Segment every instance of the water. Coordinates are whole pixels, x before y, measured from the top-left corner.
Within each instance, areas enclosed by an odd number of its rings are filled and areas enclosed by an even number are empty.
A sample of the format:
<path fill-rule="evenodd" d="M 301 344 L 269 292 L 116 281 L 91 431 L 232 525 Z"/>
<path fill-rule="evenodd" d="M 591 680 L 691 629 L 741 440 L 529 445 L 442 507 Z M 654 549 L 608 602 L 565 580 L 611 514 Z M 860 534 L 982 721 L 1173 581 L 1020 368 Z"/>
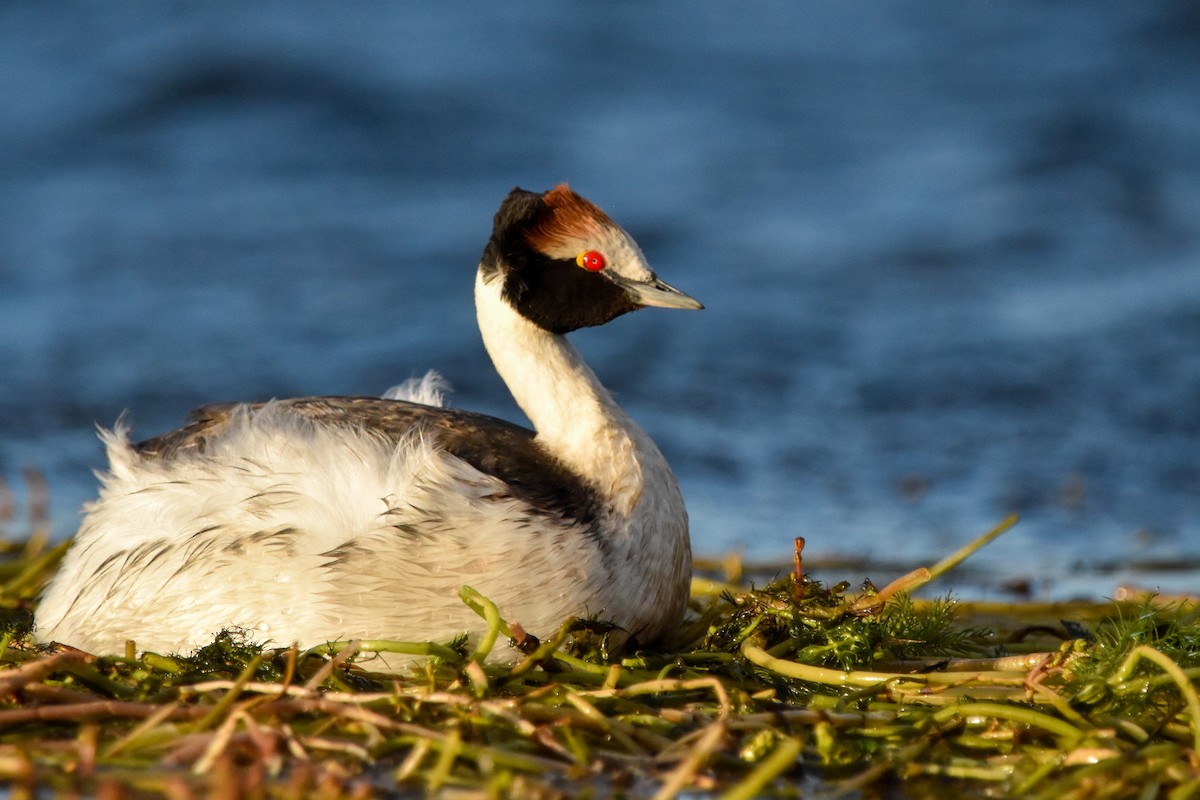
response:
<path fill-rule="evenodd" d="M 101 461 L 92 428 L 128 411 L 139 434 L 153 435 L 202 402 L 295 395 L 376 393 L 432 366 L 454 384 L 453 404 L 520 420 L 474 332 L 470 285 L 495 206 L 513 184 L 541 190 L 566 179 L 634 232 L 661 276 L 707 303 L 705 313 L 646 311 L 575 338 L 595 368 L 672 459 L 691 509 L 696 550 L 786 560 L 795 534 L 807 536 L 809 556 L 840 554 L 926 564 L 1016 509 L 1024 521 L 977 562 L 996 576 L 1032 578 L 1038 591 L 1107 593 L 1120 579 L 1195 591 L 1197 571 L 1129 572 L 1126 562 L 1196 562 L 1200 555 L 1200 13 L 1172 2 L 947 4 L 917 1 L 882 4 L 679 4 L 357 5 L 352 12 L 322 3 L 144 4 L 59 10 L 33 2 L 4 4 L 0 25 L 0 475 L 36 465 L 50 477 L 56 532 L 69 535 Z"/>

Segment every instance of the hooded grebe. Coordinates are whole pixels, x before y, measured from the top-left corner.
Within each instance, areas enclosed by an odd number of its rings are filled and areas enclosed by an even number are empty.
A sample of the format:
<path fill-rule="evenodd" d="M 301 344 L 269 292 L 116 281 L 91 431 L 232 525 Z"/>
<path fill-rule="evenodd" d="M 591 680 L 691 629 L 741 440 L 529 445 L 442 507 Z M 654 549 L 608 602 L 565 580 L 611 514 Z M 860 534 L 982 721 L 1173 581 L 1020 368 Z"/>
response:
<path fill-rule="evenodd" d="M 56 578 L 48 585 L 37 614 L 38 636 L 99 653 L 122 652 L 128 639 L 153 652 L 186 652 L 209 642 L 221 628 L 243 627 L 256 640 L 307 647 L 339 639 L 445 640 L 464 631 L 478 634 L 484 625 L 457 597 L 459 587 L 470 584 L 530 633 L 546 636 L 571 615 L 598 615 L 648 645 L 672 632 L 686 607 L 691 569 L 687 514 L 674 475 L 654 443 L 620 408 L 563 335 L 642 307 L 701 308 L 701 304 L 658 279 L 631 237 L 592 203 L 562 185 L 542 194 L 514 188 L 499 208 L 475 281 L 476 314 L 488 354 L 537 433 L 498 419 L 434 405 L 379 398 L 326 397 L 204 407 L 183 428 L 131 445 L 124 425 L 102 435 L 111 465 Z"/>

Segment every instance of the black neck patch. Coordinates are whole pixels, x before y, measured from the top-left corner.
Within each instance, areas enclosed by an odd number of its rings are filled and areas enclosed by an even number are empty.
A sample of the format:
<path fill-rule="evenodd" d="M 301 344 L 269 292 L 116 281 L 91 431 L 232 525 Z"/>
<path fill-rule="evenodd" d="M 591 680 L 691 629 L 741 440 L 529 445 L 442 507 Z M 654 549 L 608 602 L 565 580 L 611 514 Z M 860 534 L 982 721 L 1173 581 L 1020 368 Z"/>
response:
<path fill-rule="evenodd" d="M 529 244 L 526 234 L 540 223 L 549 211 L 540 194 L 514 188 L 506 198 L 495 215 L 493 232 L 481 258 L 481 269 L 486 280 L 493 280 L 498 275 L 502 281 L 502 297 L 525 318 L 549 332 L 563 334 L 585 327 L 600 325 L 640 307 L 627 292 L 602 275 L 582 269 L 572 260 L 552 258 Z"/>

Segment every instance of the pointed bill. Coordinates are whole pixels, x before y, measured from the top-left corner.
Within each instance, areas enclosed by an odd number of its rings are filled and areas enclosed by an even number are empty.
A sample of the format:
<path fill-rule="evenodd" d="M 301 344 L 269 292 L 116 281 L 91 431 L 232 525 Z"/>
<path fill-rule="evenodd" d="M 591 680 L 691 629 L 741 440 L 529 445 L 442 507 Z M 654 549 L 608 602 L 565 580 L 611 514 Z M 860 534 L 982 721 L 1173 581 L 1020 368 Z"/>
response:
<path fill-rule="evenodd" d="M 645 306 L 694 310 L 704 308 L 703 304 L 686 294 L 655 277 L 647 281 L 634 280 L 612 272 L 605 272 L 605 276 L 624 289 L 639 304 Z"/>

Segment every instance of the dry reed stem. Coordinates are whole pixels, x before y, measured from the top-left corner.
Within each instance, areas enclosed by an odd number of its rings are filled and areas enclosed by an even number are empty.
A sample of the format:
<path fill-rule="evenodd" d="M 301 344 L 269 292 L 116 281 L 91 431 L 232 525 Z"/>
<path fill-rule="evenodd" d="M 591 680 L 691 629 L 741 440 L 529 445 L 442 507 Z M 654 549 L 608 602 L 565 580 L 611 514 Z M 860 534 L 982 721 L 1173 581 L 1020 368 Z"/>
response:
<path fill-rule="evenodd" d="M 54 654 L 38 660 L 28 662 L 14 669 L 0 674 L 0 696 L 13 694 L 29 684 L 40 682 L 53 673 L 61 670 L 69 664 L 82 663 L 91 658 L 80 651 L 69 651 Z"/>
<path fill-rule="evenodd" d="M 0 728 L 38 722 L 68 721 L 73 722 L 113 718 L 148 718 L 161 712 L 161 707 L 153 704 L 124 701 L 98 700 L 88 703 L 78 703 L 18 709 L 0 710 Z M 168 718 L 172 720 L 189 720 L 204 716 L 208 712 L 205 708 L 187 707 L 175 709 Z"/>

